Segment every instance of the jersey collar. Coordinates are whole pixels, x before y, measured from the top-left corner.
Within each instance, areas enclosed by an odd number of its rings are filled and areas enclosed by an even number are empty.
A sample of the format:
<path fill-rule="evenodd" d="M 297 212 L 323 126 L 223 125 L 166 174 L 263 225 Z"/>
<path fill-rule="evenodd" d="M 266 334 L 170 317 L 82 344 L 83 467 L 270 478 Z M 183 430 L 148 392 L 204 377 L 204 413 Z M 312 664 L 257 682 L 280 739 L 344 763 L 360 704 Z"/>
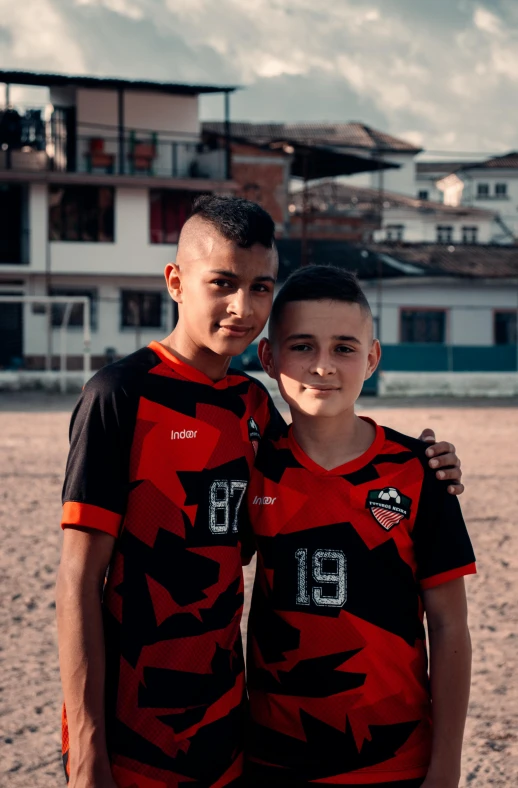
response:
<path fill-rule="evenodd" d="M 191 365 L 175 356 L 170 350 L 166 348 L 159 342 L 155 340 L 149 343 L 148 347 L 153 350 L 163 363 L 172 368 L 181 376 L 191 381 L 213 387 L 213 388 L 222 389 L 228 388 L 229 383 L 228 376 L 218 381 L 214 381 L 202 372 Z"/>
<path fill-rule="evenodd" d="M 322 476 L 341 476 L 349 474 L 362 468 L 368 464 L 380 451 L 385 441 L 385 434 L 384 429 L 371 419 L 367 417 L 359 417 L 375 426 L 376 433 L 374 440 L 370 447 L 360 456 L 331 470 L 326 469 L 314 462 L 303 450 L 297 442 L 293 434 L 292 426 L 289 427 L 288 438 L 288 444 L 291 451 L 294 456 L 301 465 L 314 474 Z"/>

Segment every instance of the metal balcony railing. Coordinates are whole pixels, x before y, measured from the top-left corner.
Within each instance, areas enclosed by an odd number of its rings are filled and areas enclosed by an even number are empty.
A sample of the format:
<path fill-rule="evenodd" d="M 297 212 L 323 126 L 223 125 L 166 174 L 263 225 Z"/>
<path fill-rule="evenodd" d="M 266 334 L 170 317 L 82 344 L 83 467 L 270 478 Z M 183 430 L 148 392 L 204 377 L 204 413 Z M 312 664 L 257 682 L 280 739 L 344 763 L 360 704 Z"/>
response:
<path fill-rule="evenodd" d="M 23 117 L 13 112 L 9 124 L 4 124 L 3 132 L 0 117 L 0 171 L 11 170 L 19 172 L 51 171 L 56 172 L 154 177 L 162 178 L 224 180 L 227 176 L 226 150 L 220 148 L 212 148 L 202 143 L 200 139 L 184 133 L 105 127 L 84 123 L 80 125 L 80 133 L 62 118 L 53 116 L 50 122 L 42 121 L 38 114 L 37 124 L 34 119 L 38 111 L 30 110 Z"/>

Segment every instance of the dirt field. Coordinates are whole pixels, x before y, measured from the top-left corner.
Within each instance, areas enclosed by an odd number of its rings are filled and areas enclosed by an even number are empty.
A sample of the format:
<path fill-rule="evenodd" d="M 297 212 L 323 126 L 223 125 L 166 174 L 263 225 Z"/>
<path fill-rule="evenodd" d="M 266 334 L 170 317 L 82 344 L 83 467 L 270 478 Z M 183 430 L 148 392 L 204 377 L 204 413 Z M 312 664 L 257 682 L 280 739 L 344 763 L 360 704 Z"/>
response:
<path fill-rule="evenodd" d="M 52 788 L 63 784 L 59 758 L 60 693 L 54 619 L 54 582 L 61 541 L 59 526 L 61 484 L 67 448 L 67 426 L 72 400 L 67 398 L 0 395 L 0 523 L 2 592 L 0 610 L 0 788 Z M 516 788 L 518 784 L 518 538 L 516 529 L 518 420 L 516 408 L 434 403 L 390 406 L 368 400 L 360 406 L 380 422 L 417 436 L 423 426 L 434 426 L 438 436 L 454 441 L 462 458 L 467 488 L 462 503 L 478 559 L 479 575 L 467 579 L 474 651 L 473 688 L 464 749 L 463 788 Z"/>

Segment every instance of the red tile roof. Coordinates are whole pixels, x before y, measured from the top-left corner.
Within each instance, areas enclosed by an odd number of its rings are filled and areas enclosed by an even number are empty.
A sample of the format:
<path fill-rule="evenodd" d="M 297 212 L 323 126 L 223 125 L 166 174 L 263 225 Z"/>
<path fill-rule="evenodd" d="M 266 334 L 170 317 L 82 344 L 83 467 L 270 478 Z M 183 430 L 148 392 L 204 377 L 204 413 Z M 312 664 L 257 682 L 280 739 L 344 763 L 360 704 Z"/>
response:
<path fill-rule="evenodd" d="M 513 151 L 501 156 L 491 158 L 481 163 L 469 165 L 463 165 L 462 169 L 493 169 L 514 168 L 518 168 L 518 151 Z"/>

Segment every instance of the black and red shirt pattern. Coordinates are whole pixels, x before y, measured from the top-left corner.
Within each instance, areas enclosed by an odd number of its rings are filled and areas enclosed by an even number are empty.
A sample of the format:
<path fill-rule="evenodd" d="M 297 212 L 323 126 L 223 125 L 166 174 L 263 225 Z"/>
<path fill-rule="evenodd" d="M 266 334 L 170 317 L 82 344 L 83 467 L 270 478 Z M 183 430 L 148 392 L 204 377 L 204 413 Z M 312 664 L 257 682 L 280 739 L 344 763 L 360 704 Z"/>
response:
<path fill-rule="evenodd" d="M 247 756 L 250 785 L 351 785 L 420 784 L 429 764 L 431 737 L 431 709 L 423 619 L 422 591 L 475 571 L 474 555 L 457 499 L 447 492 L 447 485 L 428 469 L 424 443 L 376 425 L 376 438 L 366 454 L 330 472 L 315 464 L 297 444 L 290 429 L 277 439 L 262 441 L 249 488 L 249 509 L 258 549 L 257 573 L 248 628 L 248 683 L 251 719 Z"/>
<path fill-rule="evenodd" d="M 244 684 L 244 670 L 240 628 L 243 599 L 243 579 L 241 565 L 243 517 L 246 513 L 246 492 L 259 434 L 264 433 L 272 406 L 266 391 L 244 373 L 232 372 L 216 383 L 155 343 L 100 371 L 86 386 L 72 418 L 70 451 L 63 494 L 63 527 L 77 525 L 107 532 L 117 538 L 103 597 L 106 656 L 106 723 L 108 747 L 114 778 L 120 788 L 220 787 L 241 785 Z M 75 753 L 69 752 L 66 714 L 64 710 L 63 747 L 65 770 L 69 776 Z"/>

